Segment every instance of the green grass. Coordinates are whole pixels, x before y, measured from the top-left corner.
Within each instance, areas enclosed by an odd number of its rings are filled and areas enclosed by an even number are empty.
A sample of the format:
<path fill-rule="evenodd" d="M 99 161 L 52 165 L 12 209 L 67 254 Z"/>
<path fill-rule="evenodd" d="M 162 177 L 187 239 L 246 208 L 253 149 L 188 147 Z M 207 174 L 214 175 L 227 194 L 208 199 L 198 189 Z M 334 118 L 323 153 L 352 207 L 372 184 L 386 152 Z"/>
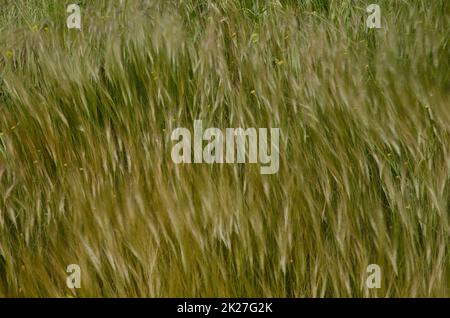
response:
<path fill-rule="evenodd" d="M 450 2 L 446 0 L 420 1 L 318 1 L 218 1 L 196 0 L 82 1 L 82 32 L 66 29 L 65 2 L 53 0 L 0 0 L 0 297 L 60 297 L 166 296 L 383 297 L 450 296 L 450 63 L 449 42 Z M 192 127 L 193 120 L 201 118 L 207 127 L 281 127 L 279 174 L 261 176 L 258 165 L 176 165 L 172 163 L 170 133 L 175 127 Z M 366 30 L 366 5 L 377 2 L 382 8 L 382 30 Z M 82 267 L 82 288 L 72 291 L 66 287 L 66 266 L 75 263 Z M 366 289 L 366 267 L 374 262 L 382 268 L 382 288 Z"/>

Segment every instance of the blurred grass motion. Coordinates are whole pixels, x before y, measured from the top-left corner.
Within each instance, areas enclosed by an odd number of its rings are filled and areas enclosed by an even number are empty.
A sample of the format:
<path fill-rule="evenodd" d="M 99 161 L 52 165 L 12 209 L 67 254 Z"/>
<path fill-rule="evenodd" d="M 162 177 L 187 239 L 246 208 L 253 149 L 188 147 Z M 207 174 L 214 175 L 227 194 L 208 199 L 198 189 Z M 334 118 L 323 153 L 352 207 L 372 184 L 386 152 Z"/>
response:
<path fill-rule="evenodd" d="M 82 32 L 66 29 L 65 1 L 52 0 L 0 0 L 0 296 L 61 297 L 165 296 L 384 297 L 450 296 L 450 61 L 449 46 L 450 2 L 446 0 L 422 1 L 338 1 L 315 0 L 265 1 L 151 0 L 127 1 L 78 1 L 82 7 Z M 173 165 L 170 134 L 175 127 L 191 127 L 194 119 L 202 119 L 206 127 L 281 127 L 280 173 L 270 176 L 260 175 L 258 165 Z M 382 30 L 366 30 L 367 4 L 378 3 L 382 10 Z M 66 286 L 66 266 L 79 263 L 82 270 L 82 288 L 71 291 Z M 382 288 L 368 290 L 366 267 L 374 262 L 382 268 Z"/>

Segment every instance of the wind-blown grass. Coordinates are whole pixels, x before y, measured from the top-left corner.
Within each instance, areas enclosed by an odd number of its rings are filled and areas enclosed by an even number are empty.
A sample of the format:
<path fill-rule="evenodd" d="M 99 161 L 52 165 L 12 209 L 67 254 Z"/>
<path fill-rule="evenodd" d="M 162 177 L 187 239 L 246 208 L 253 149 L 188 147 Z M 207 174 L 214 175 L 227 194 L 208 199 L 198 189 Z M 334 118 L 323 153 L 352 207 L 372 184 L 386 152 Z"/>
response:
<path fill-rule="evenodd" d="M 450 65 L 449 47 L 450 3 L 446 0 L 425 1 L 194 1 L 82 1 L 82 32 L 65 28 L 65 3 L 54 0 L 0 2 L 0 296 L 58 297 L 72 294 L 78 297 L 153 296 L 384 297 L 450 296 Z M 176 165 L 172 163 L 170 133 L 175 127 L 192 127 L 193 120 L 201 118 L 207 127 L 281 127 L 280 170 L 276 175 L 260 175 L 258 165 Z M 382 6 L 382 30 L 365 29 L 366 5 L 374 2 Z M 70 263 L 82 266 L 82 289 L 71 290 L 66 287 L 66 268 Z M 366 289 L 367 266 L 374 263 L 382 268 L 382 288 Z"/>

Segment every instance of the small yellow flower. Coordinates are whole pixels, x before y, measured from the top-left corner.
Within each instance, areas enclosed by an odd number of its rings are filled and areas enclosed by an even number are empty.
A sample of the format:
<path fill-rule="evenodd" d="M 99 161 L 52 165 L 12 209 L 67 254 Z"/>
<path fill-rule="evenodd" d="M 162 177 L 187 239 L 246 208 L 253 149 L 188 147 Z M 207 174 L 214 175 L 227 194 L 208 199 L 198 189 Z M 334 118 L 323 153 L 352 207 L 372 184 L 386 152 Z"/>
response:
<path fill-rule="evenodd" d="M 250 93 L 250 94 L 255 95 L 256 91 L 255 93 L 255 90 L 251 90 Z"/>
<path fill-rule="evenodd" d="M 9 50 L 5 52 L 4 55 L 7 59 L 11 59 L 13 56 L 13 51 Z"/>
<path fill-rule="evenodd" d="M 47 28 L 46 26 L 44 29 L 45 32 L 48 32 L 49 30 L 48 26 Z"/>
<path fill-rule="evenodd" d="M 39 31 L 39 26 L 37 25 L 33 25 L 32 30 L 36 32 Z"/>
<path fill-rule="evenodd" d="M 282 65 L 286 62 L 283 60 L 282 60 L 277 59 L 276 62 L 277 65 Z"/>

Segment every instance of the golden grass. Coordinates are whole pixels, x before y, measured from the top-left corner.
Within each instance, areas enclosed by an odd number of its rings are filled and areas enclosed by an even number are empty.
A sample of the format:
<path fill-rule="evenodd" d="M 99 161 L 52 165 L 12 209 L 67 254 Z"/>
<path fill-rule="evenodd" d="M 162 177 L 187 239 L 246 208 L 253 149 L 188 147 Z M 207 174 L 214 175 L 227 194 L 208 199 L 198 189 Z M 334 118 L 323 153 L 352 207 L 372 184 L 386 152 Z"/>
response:
<path fill-rule="evenodd" d="M 449 46 L 450 4 L 448 0 L 418 1 L 196 1 L 82 1 L 82 32 L 65 29 L 66 10 L 60 1 L 2 1 L 0 28 L 0 296 L 63 297 L 69 294 L 79 297 L 141 297 L 168 296 L 385 297 L 450 296 L 450 178 L 450 61 Z M 177 127 L 191 127 L 195 118 L 212 127 L 281 127 L 280 171 L 275 175 L 260 175 L 258 165 L 174 165 L 170 157 L 170 132 Z M 366 6 L 372 2 L 380 3 L 384 27 L 380 30 L 365 30 Z M 70 290 L 66 287 L 66 266 L 73 263 L 82 266 L 82 289 Z M 367 264 L 378 263 L 382 270 L 382 289 L 366 289 Z"/>

